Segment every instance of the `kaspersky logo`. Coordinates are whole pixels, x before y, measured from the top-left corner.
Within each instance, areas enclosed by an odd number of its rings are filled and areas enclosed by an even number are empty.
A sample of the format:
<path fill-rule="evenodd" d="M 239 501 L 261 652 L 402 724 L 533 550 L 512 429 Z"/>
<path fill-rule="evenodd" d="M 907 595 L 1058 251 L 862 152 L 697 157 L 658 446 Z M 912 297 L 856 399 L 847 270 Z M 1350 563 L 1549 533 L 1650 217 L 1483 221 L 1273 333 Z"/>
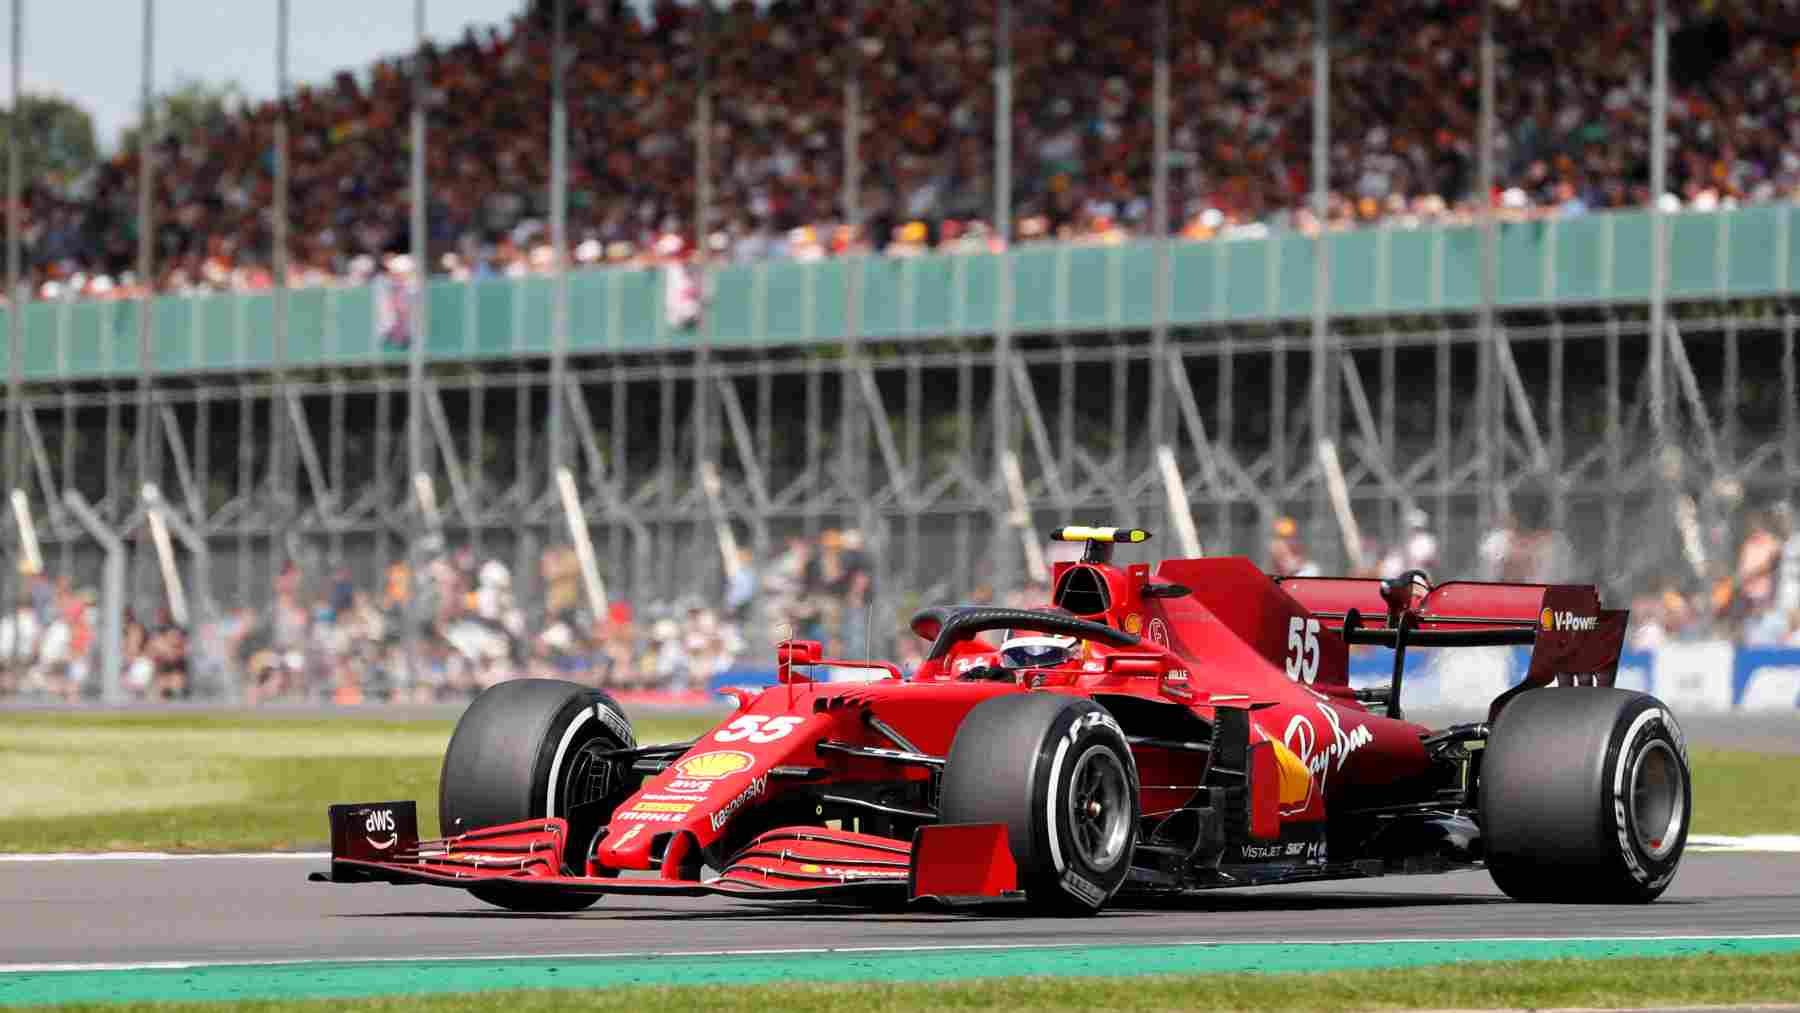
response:
<path fill-rule="evenodd" d="M 1540 620 L 1542 628 L 1547 631 L 1564 632 L 1588 632 L 1597 628 L 1598 616 L 1580 616 L 1568 611 L 1554 611 L 1546 607 L 1541 613 Z"/>
<path fill-rule="evenodd" d="M 768 786 L 768 775 L 764 774 L 753 778 L 750 784 L 717 811 L 710 816 L 711 828 L 716 832 L 723 828 L 735 812 L 747 803 L 765 793 Z"/>

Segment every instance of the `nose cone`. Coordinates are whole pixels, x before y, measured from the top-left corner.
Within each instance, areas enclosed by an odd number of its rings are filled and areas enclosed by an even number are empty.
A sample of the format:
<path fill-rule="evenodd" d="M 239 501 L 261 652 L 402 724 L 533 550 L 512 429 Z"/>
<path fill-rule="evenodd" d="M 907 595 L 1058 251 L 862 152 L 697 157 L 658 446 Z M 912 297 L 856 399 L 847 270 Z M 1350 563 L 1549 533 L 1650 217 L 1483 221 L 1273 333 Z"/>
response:
<path fill-rule="evenodd" d="M 810 720 L 823 724 L 823 718 L 782 718 L 784 733 L 766 742 L 752 742 L 753 732 L 719 743 L 719 736 L 735 735 L 731 724 L 702 739 L 691 751 L 648 780 L 614 812 L 607 833 L 594 855 L 599 867 L 615 869 L 646 869 L 655 868 L 667 845 L 658 840 L 676 831 L 688 831 L 698 847 L 712 846 L 743 811 L 767 800 L 770 793 L 770 768 L 789 762 L 797 753 L 812 756 L 815 737 L 805 726 Z M 766 739 L 771 722 L 766 718 L 756 723 Z M 799 761 L 811 767 L 813 759 Z"/>

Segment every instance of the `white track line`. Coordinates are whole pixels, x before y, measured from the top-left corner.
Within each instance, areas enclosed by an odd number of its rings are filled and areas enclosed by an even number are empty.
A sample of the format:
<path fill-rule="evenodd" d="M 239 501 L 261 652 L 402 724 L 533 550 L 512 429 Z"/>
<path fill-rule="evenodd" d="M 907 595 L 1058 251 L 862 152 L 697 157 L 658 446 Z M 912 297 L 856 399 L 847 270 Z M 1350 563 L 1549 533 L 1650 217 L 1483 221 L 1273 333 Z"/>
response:
<path fill-rule="evenodd" d="M 948 953 L 972 951 L 1018 951 L 1083 948 L 1088 949 L 1138 945 L 1103 941 L 1085 942 L 1023 943 L 988 943 L 734 949 L 686 951 L 639 951 L 301 958 L 243 961 L 169 961 L 157 962 L 0 964 L 0 974 L 24 973 L 157 970 L 183 970 L 203 968 L 285 966 L 332 964 L 449 963 L 504 961 L 667 959 L 902 953 Z M 1674 941 L 1800 940 L 1800 933 L 1752 933 L 1748 934 L 1663 934 L 1596 936 L 1395 937 L 1300 940 L 1187 939 L 1141 944 L 1147 946 L 1221 947 L 1266 946 L 1314 946 L 1497 943 L 1536 943 Z"/>
<path fill-rule="evenodd" d="M 1800 853 L 1800 835 L 1778 835 L 1768 834 L 1741 836 L 1706 835 L 1690 835 L 1687 842 L 1690 847 L 1708 851 Z"/>
<path fill-rule="evenodd" d="M 329 861 L 330 852 L 196 853 L 134 852 L 102 852 L 98 853 L 36 853 L 0 854 L 0 863 L 110 862 L 133 861 L 196 861 L 219 860 L 292 860 Z"/>

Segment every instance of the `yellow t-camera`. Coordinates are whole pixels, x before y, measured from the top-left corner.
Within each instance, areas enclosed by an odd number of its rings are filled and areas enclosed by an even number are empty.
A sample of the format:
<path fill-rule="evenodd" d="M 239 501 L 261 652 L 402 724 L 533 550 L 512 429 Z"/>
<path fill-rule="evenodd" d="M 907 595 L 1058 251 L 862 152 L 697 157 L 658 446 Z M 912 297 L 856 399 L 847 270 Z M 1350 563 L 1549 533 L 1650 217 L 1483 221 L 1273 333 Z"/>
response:
<path fill-rule="evenodd" d="M 1065 526 L 1050 533 L 1051 540 L 1069 542 L 1138 543 L 1146 541 L 1151 537 L 1151 533 L 1143 529 L 1129 528 L 1082 526 Z"/>

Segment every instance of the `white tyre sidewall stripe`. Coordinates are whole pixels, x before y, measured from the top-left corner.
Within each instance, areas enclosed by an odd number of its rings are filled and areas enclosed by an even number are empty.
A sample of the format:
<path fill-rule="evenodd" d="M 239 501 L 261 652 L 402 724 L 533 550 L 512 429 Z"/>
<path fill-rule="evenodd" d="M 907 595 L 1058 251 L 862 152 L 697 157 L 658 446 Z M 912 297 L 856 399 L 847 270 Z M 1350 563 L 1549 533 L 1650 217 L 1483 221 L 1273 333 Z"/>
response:
<path fill-rule="evenodd" d="M 1048 840 L 1050 852 L 1056 872 L 1060 874 L 1064 872 L 1066 865 L 1060 850 L 1058 827 L 1058 789 L 1061 769 L 1071 742 L 1071 736 L 1066 733 L 1060 737 L 1049 773 L 1049 778 L 1046 788 L 1046 805 Z"/>
<path fill-rule="evenodd" d="M 558 787 L 560 771 L 567 751 L 579 729 L 591 718 L 595 717 L 594 710 L 605 705 L 596 703 L 594 707 L 584 708 L 577 714 L 565 731 L 553 757 L 546 789 L 545 817 L 555 817 L 554 802 Z"/>

